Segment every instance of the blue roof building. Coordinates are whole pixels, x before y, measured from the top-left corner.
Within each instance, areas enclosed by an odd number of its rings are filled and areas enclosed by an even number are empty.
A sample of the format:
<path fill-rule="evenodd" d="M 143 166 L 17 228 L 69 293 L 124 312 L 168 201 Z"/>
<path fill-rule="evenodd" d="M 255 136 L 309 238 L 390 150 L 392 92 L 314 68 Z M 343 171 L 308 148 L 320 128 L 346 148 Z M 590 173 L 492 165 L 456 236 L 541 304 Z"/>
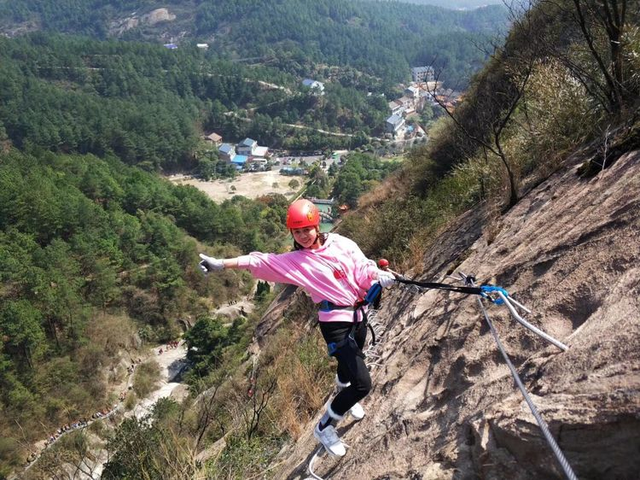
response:
<path fill-rule="evenodd" d="M 218 148 L 219 152 L 225 154 L 229 154 L 234 151 L 234 147 L 231 144 L 225 143 Z"/>
<path fill-rule="evenodd" d="M 237 165 L 241 165 L 242 166 L 247 162 L 248 158 L 247 156 L 243 155 L 237 155 L 230 161 L 233 163 Z"/>
<path fill-rule="evenodd" d="M 218 149 L 219 154 L 220 158 L 224 160 L 229 161 L 233 160 L 236 154 L 235 147 L 232 145 L 227 143 L 223 143 Z"/>

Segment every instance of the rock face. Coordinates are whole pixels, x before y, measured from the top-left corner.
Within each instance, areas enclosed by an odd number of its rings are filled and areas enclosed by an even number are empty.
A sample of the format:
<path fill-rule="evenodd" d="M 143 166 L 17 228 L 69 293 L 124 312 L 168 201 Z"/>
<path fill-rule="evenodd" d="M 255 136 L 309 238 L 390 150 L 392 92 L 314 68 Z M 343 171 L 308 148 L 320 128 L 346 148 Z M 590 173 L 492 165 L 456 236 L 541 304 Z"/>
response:
<path fill-rule="evenodd" d="M 141 16 L 134 14 L 128 17 L 112 21 L 109 28 L 111 35 L 120 35 L 129 30 L 137 27 L 141 25 L 154 25 L 161 22 L 166 22 L 175 20 L 177 17 L 166 8 L 159 8 Z"/>
<path fill-rule="evenodd" d="M 176 15 L 170 13 L 167 8 L 158 8 L 141 17 L 142 22 L 150 25 L 154 25 L 160 22 L 167 21 L 171 21 L 176 19 Z"/>
<path fill-rule="evenodd" d="M 489 237 L 482 233 L 482 215 L 479 211 L 466 214 L 426 253 L 423 280 L 441 281 L 454 266 L 484 282 L 499 285 L 534 312 L 526 319 L 570 347 L 565 353 L 514 322 L 504 307 L 490 305 L 487 309 L 501 340 L 532 398 L 579 479 L 637 479 L 640 471 L 640 179 L 640 152 L 631 152 L 591 180 L 581 180 L 575 175 L 578 159 L 534 189 L 501 219 L 498 232 Z M 346 457 L 336 464 L 319 459 L 315 472 L 325 478 L 373 480 L 410 479 L 499 479 L 522 480 L 565 478 L 558 464 L 514 382 L 477 305 L 476 298 L 440 291 L 417 293 L 395 287 L 387 293 L 379 318 L 385 324 L 383 366 L 372 370 L 374 390 L 363 403 L 368 415 L 358 424 L 346 420 L 338 429 L 350 447 Z M 312 424 L 298 443 L 282 453 L 283 464 L 274 477 L 293 480 L 307 478 L 306 467 L 317 446 L 311 434 Z"/>

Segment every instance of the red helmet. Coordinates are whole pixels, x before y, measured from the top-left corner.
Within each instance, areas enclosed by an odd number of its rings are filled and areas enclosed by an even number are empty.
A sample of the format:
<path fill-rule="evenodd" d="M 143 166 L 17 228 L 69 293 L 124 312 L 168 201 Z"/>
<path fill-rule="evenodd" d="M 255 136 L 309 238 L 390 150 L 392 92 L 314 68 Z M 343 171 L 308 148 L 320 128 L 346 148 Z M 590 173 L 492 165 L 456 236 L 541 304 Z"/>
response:
<path fill-rule="evenodd" d="M 318 227 L 320 222 L 320 217 L 318 208 L 311 202 L 305 199 L 301 199 L 292 203 L 288 208 L 286 224 L 288 229 L 292 229 L 303 228 L 311 226 Z"/>
<path fill-rule="evenodd" d="M 389 266 L 389 262 L 387 259 L 383 258 L 381 258 L 380 260 L 379 258 L 378 264 L 379 268 L 384 269 L 388 267 Z"/>

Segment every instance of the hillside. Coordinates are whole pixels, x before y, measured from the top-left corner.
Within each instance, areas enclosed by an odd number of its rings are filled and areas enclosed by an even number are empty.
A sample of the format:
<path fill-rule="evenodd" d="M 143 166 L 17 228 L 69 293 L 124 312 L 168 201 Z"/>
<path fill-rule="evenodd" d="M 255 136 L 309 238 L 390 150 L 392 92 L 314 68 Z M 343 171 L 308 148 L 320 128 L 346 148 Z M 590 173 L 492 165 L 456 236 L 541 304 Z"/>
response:
<path fill-rule="evenodd" d="M 399 0 L 405 3 L 412 3 L 420 5 L 431 5 L 449 9 L 462 10 L 469 10 L 484 7 L 488 5 L 493 5 L 502 4 L 502 2 L 495 0 Z M 372 1 L 382 1 L 380 0 L 369 0 Z"/>
<path fill-rule="evenodd" d="M 350 144 L 355 148 L 367 141 L 369 132 L 382 133 L 389 106 L 381 95 L 370 95 L 362 88 L 344 87 L 338 82 L 327 86 L 327 93 L 320 98 L 302 89 L 298 78 L 269 67 L 252 67 L 207 57 L 195 47 L 172 51 L 157 45 L 135 42 L 89 40 L 85 37 L 43 33 L 34 33 L 13 39 L 0 38 L 0 139 L 22 149 L 37 147 L 57 152 L 93 153 L 101 157 L 112 152 L 125 162 L 150 170 L 188 170 L 198 167 L 198 161 L 211 157 L 210 148 L 199 139 L 203 133 L 214 130 L 224 136 L 225 141 L 238 142 L 249 136 L 272 148 L 312 149 L 337 148 Z M 323 134 L 320 129 L 352 134 L 353 137 Z"/>
<path fill-rule="evenodd" d="M 465 84 L 471 73 L 480 67 L 487 56 L 475 45 L 484 44 L 506 28 L 506 8 L 497 5 L 468 12 L 460 12 L 429 6 L 398 3 L 325 0 L 310 2 L 295 0 L 246 2 L 234 0 L 196 2 L 192 0 L 165 2 L 135 0 L 102 2 L 91 0 L 72 2 L 21 0 L 1 0 L 0 8 L 0 30 L 11 37 L 35 30 L 81 34 L 103 39 L 110 37 L 159 43 L 175 43 L 180 47 L 206 42 L 211 55 L 256 63 L 266 62 L 290 73 L 318 76 L 317 64 L 346 67 L 377 76 L 391 83 L 409 78 L 409 67 L 432 64 L 444 70 L 442 78 L 458 86 Z"/>
<path fill-rule="evenodd" d="M 589 181 L 580 180 L 574 171 L 582 159 L 577 155 L 568 161 L 566 167 L 533 190 L 500 221 L 499 232 L 483 230 L 484 214 L 482 207 L 466 213 L 434 243 L 419 266 L 424 281 L 439 281 L 454 268 L 505 288 L 533 311 L 529 320 L 570 347 L 565 354 L 514 322 L 503 308 L 489 307 L 489 313 L 509 354 L 542 415 L 579 479 L 634 479 L 640 468 L 637 439 L 640 427 L 636 413 L 640 405 L 640 313 L 637 259 L 640 254 L 640 151 L 628 153 L 612 167 Z M 563 478 L 558 466 L 515 385 L 473 298 L 435 291 L 418 294 L 396 287 L 387 292 L 378 319 L 384 325 L 382 366 L 373 370 L 374 391 L 363 404 L 368 414 L 361 423 L 345 421 L 340 429 L 351 449 L 326 478 L 336 479 L 532 479 Z M 306 466 L 318 446 L 311 435 L 314 418 L 305 428 L 298 442 L 281 453 L 275 479 L 307 479 Z M 316 463 L 316 474 L 323 476 L 334 463 L 323 458 Z"/>

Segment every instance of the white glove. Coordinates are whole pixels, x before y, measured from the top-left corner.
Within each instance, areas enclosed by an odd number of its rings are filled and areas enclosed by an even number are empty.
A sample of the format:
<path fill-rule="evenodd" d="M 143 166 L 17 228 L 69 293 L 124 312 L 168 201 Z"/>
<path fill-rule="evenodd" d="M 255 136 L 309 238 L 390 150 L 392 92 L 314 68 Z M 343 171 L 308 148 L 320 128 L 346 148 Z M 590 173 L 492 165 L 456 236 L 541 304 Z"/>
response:
<path fill-rule="evenodd" d="M 205 274 L 214 271 L 220 271 L 224 269 L 224 262 L 222 259 L 218 259 L 213 257 L 210 257 L 201 253 L 199 255 L 202 260 L 198 265 Z"/>
<path fill-rule="evenodd" d="M 391 273 L 386 271 L 379 271 L 378 274 L 378 281 L 381 286 L 381 287 L 386 288 L 392 286 L 393 284 L 396 280 L 395 276 Z"/>

